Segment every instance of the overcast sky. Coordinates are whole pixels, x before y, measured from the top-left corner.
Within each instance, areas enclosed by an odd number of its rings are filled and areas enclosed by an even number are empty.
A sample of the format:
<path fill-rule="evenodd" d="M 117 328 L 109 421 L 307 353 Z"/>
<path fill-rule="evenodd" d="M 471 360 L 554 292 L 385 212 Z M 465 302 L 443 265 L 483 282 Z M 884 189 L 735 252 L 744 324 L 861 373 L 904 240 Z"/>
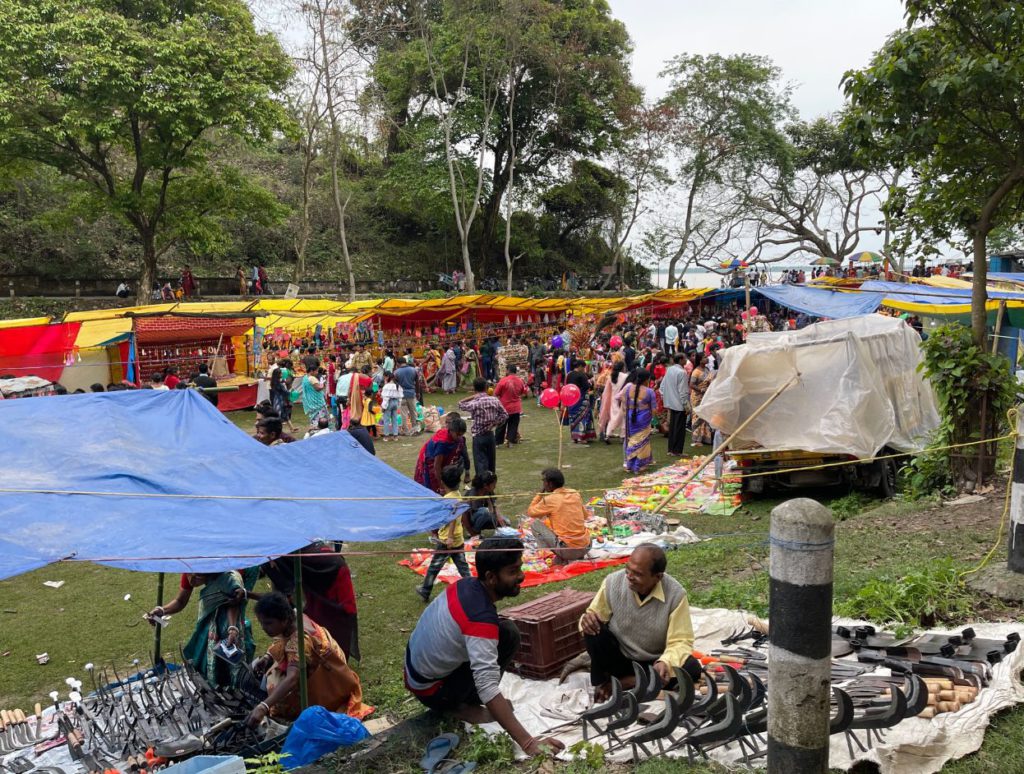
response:
<path fill-rule="evenodd" d="M 782 70 L 784 79 L 795 86 L 794 103 L 806 120 L 838 109 L 843 104 L 839 84 L 844 71 L 866 65 L 872 53 L 881 46 L 888 34 L 902 25 L 903 5 L 897 0 L 692 0 L 608 0 L 614 16 L 624 22 L 634 42 L 633 65 L 634 79 L 654 98 L 662 95 L 665 85 L 657 77 L 667 59 L 682 53 L 751 53 L 770 57 Z"/>

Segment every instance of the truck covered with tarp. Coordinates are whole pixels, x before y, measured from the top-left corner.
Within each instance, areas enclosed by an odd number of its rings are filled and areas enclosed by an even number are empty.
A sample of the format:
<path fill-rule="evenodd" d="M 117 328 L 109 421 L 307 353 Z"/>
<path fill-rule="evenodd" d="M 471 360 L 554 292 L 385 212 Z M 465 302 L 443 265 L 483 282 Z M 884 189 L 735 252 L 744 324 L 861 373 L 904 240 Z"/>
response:
<path fill-rule="evenodd" d="M 735 434 L 729 445 L 742 466 L 767 468 L 769 464 L 808 468 L 810 462 L 833 466 L 836 459 L 865 460 L 894 453 L 912 454 L 924 450 L 940 422 L 933 388 L 919 368 L 922 359 L 920 335 L 903 320 L 872 314 L 818 323 L 800 330 L 750 335 L 746 344 L 724 350 L 717 375 L 695 413 L 727 436 Z M 788 381 L 793 380 L 760 415 L 737 433 L 743 422 Z M 791 483 L 829 483 L 821 475 L 788 477 Z M 874 471 L 887 473 L 885 463 L 874 466 Z"/>

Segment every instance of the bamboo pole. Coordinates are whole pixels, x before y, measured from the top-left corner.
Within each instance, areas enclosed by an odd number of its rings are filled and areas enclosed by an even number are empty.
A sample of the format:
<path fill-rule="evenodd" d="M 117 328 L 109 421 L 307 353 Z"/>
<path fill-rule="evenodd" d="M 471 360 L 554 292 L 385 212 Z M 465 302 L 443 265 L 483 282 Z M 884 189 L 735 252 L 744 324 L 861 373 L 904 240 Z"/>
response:
<path fill-rule="evenodd" d="M 998 342 L 1000 337 L 1004 316 L 1006 309 L 1006 301 L 1002 299 L 999 303 L 997 315 L 994 329 L 992 345 L 992 355 L 996 355 L 998 352 Z"/>
<path fill-rule="evenodd" d="M 157 668 L 162 662 L 162 625 L 159 624 L 154 627 L 154 649 L 153 660 L 154 668 Z M 164 596 L 165 573 L 158 573 L 157 596 L 156 606 L 162 608 Z"/>
<path fill-rule="evenodd" d="M 734 436 L 741 432 L 787 389 L 798 380 L 800 374 L 794 374 L 787 382 L 780 387 L 758 408 L 727 438 L 707 456 L 703 462 L 680 484 L 668 494 L 664 500 L 654 509 L 652 513 L 658 513 L 672 500 L 706 467 L 728 446 Z"/>
<path fill-rule="evenodd" d="M 299 684 L 300 712 L 308 708 L 308 688 L 306 666 L 307 668 L 305 648 L 303 582 L 301 568 L 301 561 L 300 557 L 294 557 L 294 601 L 296 612 L 297 640 L 297 651 L 299 675 Z"/>

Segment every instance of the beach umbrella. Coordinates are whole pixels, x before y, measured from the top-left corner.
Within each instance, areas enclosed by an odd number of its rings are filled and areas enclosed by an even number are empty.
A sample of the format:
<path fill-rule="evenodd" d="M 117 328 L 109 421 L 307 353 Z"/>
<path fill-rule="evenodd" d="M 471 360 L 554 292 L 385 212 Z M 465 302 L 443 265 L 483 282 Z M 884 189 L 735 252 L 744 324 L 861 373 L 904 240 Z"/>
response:
<path fill-rule="evenodd" d="M 864 251 L 847 256 L 849 261 L 863 263 L 882 263 L 886 258 L 880 253 L 869 251 Z"/>
<path fill-rule="evenodd" d="M 737 258 L 735 258 L 728 261 L 720 262 L 719 268 L 733 270 L 748 267 L 748 263 Z"/>
<path fill-rule="evenodd" d="M 823 265 L 830 266 L 839 265 L 841 262 L 837 259 L 825 256 L 821 256 L 811 261 L 809 265 L 815 266 L 819 266 Z"/>

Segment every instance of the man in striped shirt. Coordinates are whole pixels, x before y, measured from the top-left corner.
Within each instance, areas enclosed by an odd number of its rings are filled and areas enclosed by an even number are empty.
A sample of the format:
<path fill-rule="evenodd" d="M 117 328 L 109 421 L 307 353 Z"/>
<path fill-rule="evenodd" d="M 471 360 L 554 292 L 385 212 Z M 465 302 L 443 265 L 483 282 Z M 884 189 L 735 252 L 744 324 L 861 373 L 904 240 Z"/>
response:
<path fill-rule="evenodd" d="M 465 578 L 451 585 L 426 608 L 410 638 L 407 648 L 404 675 L 406 687 L 426 706 L 435 711 L 449 713 L 466 722 L 475 724 L 498 722 L 527 755 L 533 756 L 546 751 L 556 752 L 564 746 L 555 738 L 534 738 L 519 722 L 509 701 L 501 694 L 499 685 L 503 671 L 512 660 L 520 644 L 519 633 L 513 622 L 499 619 L 495 604 L 500 599 L 517 596 L 524 578 L 522 567 L 523 544 L 517 538 L 488 538 L 479 545 L 476 556 L 477 577 Z"/>

